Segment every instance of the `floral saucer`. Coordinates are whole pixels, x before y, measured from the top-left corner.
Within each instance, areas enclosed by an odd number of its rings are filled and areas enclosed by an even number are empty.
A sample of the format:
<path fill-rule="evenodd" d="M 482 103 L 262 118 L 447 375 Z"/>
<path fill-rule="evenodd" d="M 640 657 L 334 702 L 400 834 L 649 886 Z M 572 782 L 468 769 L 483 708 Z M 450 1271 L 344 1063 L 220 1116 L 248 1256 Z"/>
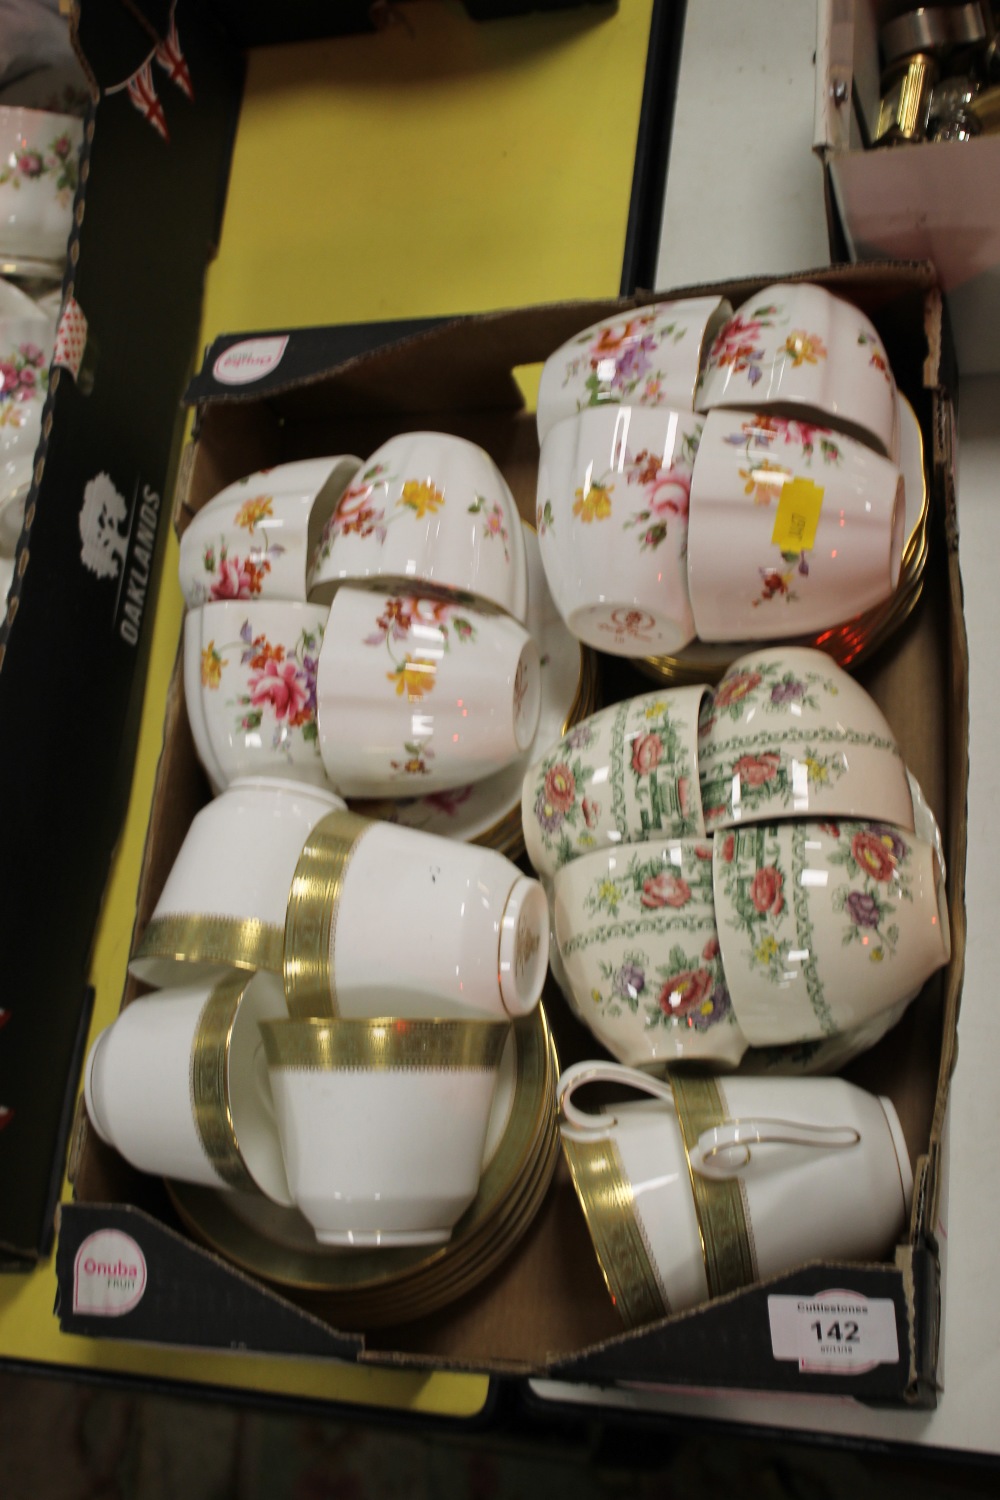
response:
<path fill-rule="evenodd" d="M 520 810 L 523 779 L 528 766 L 575 723 L 592 711 L 596 686 L 595 655 L 570 633 L 554 604 L 549 592 L 535 530 L 525 521 L 524 533 L 528 564 L 528 591 L 527 628 L 538 644 L 542 662 L 541 710 L 535 738 L 528 750 L 501 771 L 477 784 L 410 799 L 349 800 L 349 808 L 357 813 L 463 841 L 483 843 L 513 857 L 523 846 Z"/>
<path fill-rule="evenodd" d="M 927 556 L 927 527 L 929 503 L 923 439 L 920 423 L 908 399 L 897 391 L 900 450 L 899 466 L 904 478 L 905 506 L 904 539 L 900 577 L 893 597 L 843 625 L 823 631 L 819 637 L 790 639 L 782 644 L 819 647 L 844 666 L 857 661 L 881 643 L 905 620 L 919 598 Z M 637 663 L 648 675 L 662 682 L 681 683 L 717 680 L 740 654 L 758 649 L 752 642 L 709 643 L 698 640 L 672 656 L 650 656 Z M 758 644 L 763 646 L 779 644 L 773 641 Z"/>

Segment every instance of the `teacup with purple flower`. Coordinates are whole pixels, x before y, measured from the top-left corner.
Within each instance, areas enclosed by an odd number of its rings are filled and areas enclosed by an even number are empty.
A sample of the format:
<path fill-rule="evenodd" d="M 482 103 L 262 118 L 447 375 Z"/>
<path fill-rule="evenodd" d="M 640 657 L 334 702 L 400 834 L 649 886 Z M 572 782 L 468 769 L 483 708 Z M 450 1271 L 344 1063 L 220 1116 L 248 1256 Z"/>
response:
<path fill-rule="evenodd" d="M 575 1013 L 617 1060 L 631 1066 L 663 1066 L 687 1060 L 703 1060 L 722 1070 L 737 1066 L 748 1044 L 734 1012 L 723 967 L 712 892 L 712 843 L 710 839 L 656 839 L 597 851 L 562 867 L 552 881 L 554 932 L 560 961 L 557 976 Z"/>

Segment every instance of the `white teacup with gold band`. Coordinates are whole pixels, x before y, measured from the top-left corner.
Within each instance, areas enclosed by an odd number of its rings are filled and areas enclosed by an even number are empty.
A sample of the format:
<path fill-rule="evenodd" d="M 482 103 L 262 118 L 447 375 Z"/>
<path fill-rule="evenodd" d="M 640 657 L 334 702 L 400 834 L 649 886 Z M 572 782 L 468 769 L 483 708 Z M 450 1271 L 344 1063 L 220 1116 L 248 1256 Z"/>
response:
<path fill-rule="evenodd" d="M 88 1118 L 99 1136 L 139 1170 L 216 1188 L 261 1192 L 278 1204 L 291 1205 L 271 1103 L 259 1024 L 287 1016 L 280 978 L 262 973 L 235 975 L 216 983 L 191 983 L 134 1000 L 96 1038 L 85 1065 L 84 1090 Z"/>
<path fill-rule="evenodd" d="M 549 944 L 548 906 L 543 888 L 498 851 L 343 812 L 332 812 L 318 823 L 305 843 L 292 882 L 285 927 L 284 974 L 288 1010 L 293 1017 L 371 1017 L 389 1013 L 410 1018 L 507 1018 L 528 1013 L 537 1005 L 545 981 Z"/>
<path fill-rule="evenodd" d="M 288 898 L 299 857 L 312 828 L 328 813 L 346 806 L 331 790 L 274 776 L 238 779 L 196 813 L 129 964 L 130 973 L 147 984 L 161 986 L 221 979 L 234 970 L 265 970 L 280 975 Z"/>
<path fill-rule="evenodd" d="M 498 611 L 484 612 L 466 599 L 421 595 L 405 589 L 395 594 L 343 586 L 334 597 L 317 667 L 316 684 L 320 755 L 331 785 L 346 797 L 408 796 L 469 785 L 494 774 L 531 747 L 537 727 L 541 700 L 540 649 L 521 623 Z"/>
<path fill-rule="evenodd" d="M 328 518 L 362 462 L 346 454 L 286 463 L 247 476 L 225 487 L 201 508 L 186 527 L 179 544 L 179 574 L 182 593 L 188 608 L 212 601 L 257 597 L 306 602 L 308 567 Z"/>
<path fill-rule="evenodd" d="M 912 1194 L 912 1169 L 893 1103 L 837 1078 L 725 1078 L 672 1074 L 668 1082 L 609 1063 L 581 1062 L 566 1070 L 558 1084 L 563 1149 L 609 1291 L 628 1328 L 658 1320 L 813 1260 L 875 1260 L 888 1256 L 904 1229 Z M 597 1114 L 580 1109 L 573 1094 L 587 1083 L 610 1083 L 648 1096 L 640 1102 L 607 1105 Z"/>
<path fill-rule="evenodd" d="M 510 1031 L 509 1022 L 375 1019 L 285 1020 L 264 1021 L 262 1028 L 283 1155 L 293 1199 L 322 1244 L 362 1248 L 444 1243 L 477 1192 L 500 1062 Z"/>

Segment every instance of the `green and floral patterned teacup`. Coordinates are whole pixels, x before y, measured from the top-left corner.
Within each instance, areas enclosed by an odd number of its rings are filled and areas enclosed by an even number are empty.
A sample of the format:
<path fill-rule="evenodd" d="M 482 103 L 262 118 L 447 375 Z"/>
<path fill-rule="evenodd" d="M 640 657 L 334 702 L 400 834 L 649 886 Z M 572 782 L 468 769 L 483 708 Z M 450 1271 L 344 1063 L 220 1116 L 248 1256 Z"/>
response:
<path fill-rule="evenodd" d="M 659 840 L 596 852 L 563 867 L 553 881 L 554 926 L 560 961 L 560 982 L 570 988 L 570 1003 L 578 1016 L 615 1058 L 626 1065 L 659 1068 L 685 1061 L 710 1062 L 715 1068 L 735 1068 L 748 1045 L 734 1015 L 723 970 L 715 917 L 712 886 L 712 845 L 710 840 Z"/>
<path fill-rule="evenodd" d="M 913 830 L 913 807 L 907 771 L 892 730 L 873 698 L 845 671 L 819 650 L 778 647 L 753 651 L 733 662 L 710 699 L 703 704 L 699 737 L 699 769 L 705 824 L 709 831 L 784 818 L 874 818 Z"/>
<path fill-rule="evenodd" d="M 44 275 L 61 269 L 65 261 L 78 175 L 78 159 L 83 137 L 83 121 L 76 117 L 17 106 L 1 106 L 0 111 L 0 252 L 5 260 L 15 263 L 20 274 Z"/>
<path fill-rule="evenodd" d="M 595 850 L 653 839 L 694 837 L 705 833 L 699 792 L 698 747 L 699 711 L 711 692 L 706 686 L 665 688 L 614 704 L 583 720 L 527 769 L 522 790 L 522 820 L 527 851 L 535 870 L 548 880 L 565 864 Z"/>
<path fill-rule="evenodd" d="M 853 1029 L 915 997 L 929 977 L 950 958 L 950 931 L 943 867 L 933 846 L 904 829 L 882 822 L 838 821 L 767 824 L 717 834 L 714 841 L 713 877 L 718 934 L 727 981 L 740 1026 L 753 1046 L 764 1046 L 831 1037 Z"/>

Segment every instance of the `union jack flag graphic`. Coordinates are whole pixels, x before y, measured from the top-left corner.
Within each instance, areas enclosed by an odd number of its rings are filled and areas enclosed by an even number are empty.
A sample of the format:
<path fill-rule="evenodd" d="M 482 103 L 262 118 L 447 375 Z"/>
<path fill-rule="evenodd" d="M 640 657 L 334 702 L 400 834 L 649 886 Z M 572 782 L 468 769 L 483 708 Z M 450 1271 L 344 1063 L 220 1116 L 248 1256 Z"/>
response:
<path fill-rule="evenodd" d="M 176 84 L 189 99 L 193 101 L 194 93 L 189 69 L 181 48 L 174 12 L 172 10 L 167 37 L 159 43 L 155 50 L 156 61 L 164 68 L 172 82 Z"/>
<path fill-rule="evenodd" d="M 155 128 L 166 142 L 170 139 L 163 108 L 156 94 L 150 62 L 147 60 L 137 72 L 128 80 L 127 87 L 128 96 L 133 104 L 150 124 Z"/>

